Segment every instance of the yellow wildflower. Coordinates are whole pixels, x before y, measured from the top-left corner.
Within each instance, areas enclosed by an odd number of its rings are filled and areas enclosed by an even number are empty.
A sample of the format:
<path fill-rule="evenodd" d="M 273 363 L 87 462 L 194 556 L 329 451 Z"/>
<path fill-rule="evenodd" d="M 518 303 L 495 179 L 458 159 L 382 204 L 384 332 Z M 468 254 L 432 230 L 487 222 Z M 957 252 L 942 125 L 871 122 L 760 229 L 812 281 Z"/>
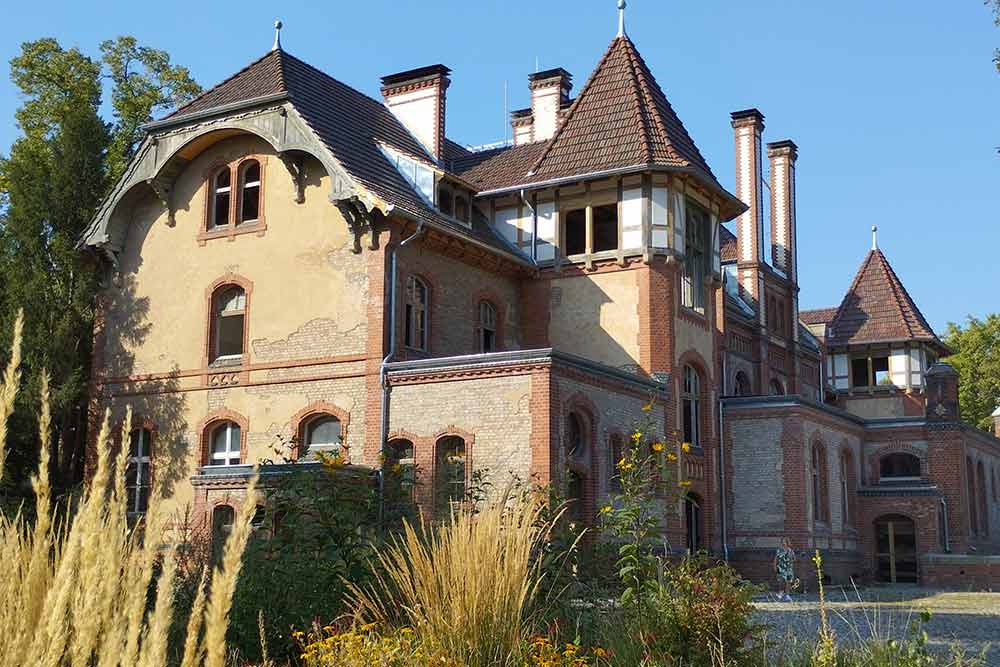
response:
<path fill-rule="evenodd" d="M 685 453 L 689 453 L 691 449 L 691 444 L 686 442 L 682 444 L 682 451 Z"/>
<path fill-rule="evenodd" d="M 652 446 L 653 451 L 658 453 L 663 451 L 664 447 L 663 443 L 655 442 Z"/>
<path fill-rule="evenodd" d="M 392 472 L 397 473 L 398 473 L 402 470 L 402 466 L 398 463 L 392 466 Z"/>
<path fill-rule="evenodd" d="M 668 461 L 672 462 L 677 461 L 678 458 L 677 455 L 671 452 L 672 453 L 667 453 L 666 457 Z"/>
<path fill-rule="evenodd" d="M 607 656 L 607 652 L 603 648 L 599 647 L 595 647 L 592 652 L 595 657 L 603 658 Z"/>
<path fill-rule="evenodd" d="M 642 411 L 645 412 L 649 412 L 653 409 L 653 404 L 651 400 L 650 402 L 646 404 L 642 407 Z"/>
<path fill-rule="evenodd" d="M 693 484 L 691 480 L 683 480 L 678 483 L 682 487 L 689 487 Z"/>
<path fill-rule="evenodd" d="M 612 510 L 611 506 L 603 506 L 600 510 L 601 515 L 602 514 L 607 514 L 611 512 Z"/>
<path fill-rule="evenodd" d="M 637 442 L 641 440 L 642 438 L 642 432 L 640 431 L 635 431 L 632 435 L 632 440 Z"/>

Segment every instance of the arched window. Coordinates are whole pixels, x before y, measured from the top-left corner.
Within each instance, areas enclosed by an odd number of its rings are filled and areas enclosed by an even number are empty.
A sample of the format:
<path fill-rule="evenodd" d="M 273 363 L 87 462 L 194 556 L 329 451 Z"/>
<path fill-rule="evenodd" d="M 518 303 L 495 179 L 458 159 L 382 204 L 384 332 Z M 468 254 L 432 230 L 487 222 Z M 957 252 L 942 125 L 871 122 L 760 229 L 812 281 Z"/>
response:
<path fill-rule="evenodd" d="M 214 466 L 220 466 L 239 465 L 241 461 L 241 427 L 233 421 L 225 421 L 215 425 L 210 434 L 210 450 L 207 465 Z"/>
<path fill-rule="evenodd" d="M 479 351 L 483 353 L 488 353 L 496 351 L 497 347 L 497 312 L 492 303 L 483 300 L 479 305 Z"/>
<path fill-rule="evenodd" d="M 240 204 L 237 225 L 257 221 L 260 213 L 261 175 L 261 164 L 255 160 L 248 160 L 240 165 Z"/>
<path fill-rule="evenodd" d="M 212 361 L 229 358 L 234 359 L 242 356 L 244 352 L 246 305 L 246 294 L 242 287 L 235 285 L 227 285 L 218 289 L 213 297 L 212 310 Z"/>
<path fill-rule="evenodd" d="M 686 546 L 689 553 L 694 554 L 701 550 L 703 545 L 702 511 L 700 498 L 695 494 L 689 494 L 684 495 L 684 509 L 686 529 Z"/>
<path fill-rule="evenodd" d="M 609 439 L 609 483 L 608 488 L 610 493 L 621 493 L 622 487 L 618 465 L 623 459 L 625 453 L 624 446 L 624 438 L 619 434 L 612 434 Z"/>
<path fill-rule="evenodd" d="M 126 471 L 127 513 L 134 515 L 146 513 L 151 485 L 151 445 L 152 435 L 150 430 L 144 428 L 132 431 L 130 438 L 130 450 L 128 464 Z"/>
<path fill-rule="evenodd" d="M 826 489 L 827 476 L 826 467 L 825 448 L 819 443 L 814 443 L 812 450 L 811 465 L 812 491 L 814 510 L 814 522 L 829 522 L 829 507 Z"/>
<path fill-rule="evenodd" d="M 738 371 L 735 377 L 734 395 L 739 396 L 748 396 L 752 394 L 751 384 L 747 375 L 742 371 Z"/>
<path fill-rule="evenodd" d="M 228 505 L 217 505 L 212 512 L 212 544 L 213 558 L 217 562 L 221 559 L 222 549 L 233 529 L 235 521 L 235 513 L 234 508 Z"/>
<path fill-rule="evenodd" d="M 987 500 L 986 478 L 984 465 L 981 460 L 977 465 L 977 485 L 979 505 L 980 534 L 984 536 L 989 536 L 989 514 Z"/>
<path fill-rule="evenodd" d="M 209 228 L 221 227 L 229 224 L 229 220 L 231 196 L 231 173 L 228 165 L 219 170 L 212 180 L 212 199 L 211 218 Z"/>
<path fill-rule="evenodd" d="M 691 366 L 685 365 L 683 369 L 682 388 L 681 394 L 682 404 L 683 440 L 693 446 L 701 446 L 700 414 L 701 380 L 697 371 Z"/>
<path fill-rule="evenodd" d="M 970 531 L 973 536 L 977 535 L 979 523 L 977 513 L 978 505 L 976 489 L 976 478 L 974 465 L 971 458 L 967 458 L 967 481 L 968 491 L 967 496 L 969 520 Z"/>
<path fill-rule="evenodd" d="M 918 479 L 921 477 L 921 466 L 920 459 L 915 455 L 903 452 L 895 452 L 883 457 L 880 461 L 880 479 L 893 479 L 897 480 Z"/>
<path fill-rule="evenodd" d="M 442 517 L 447 515 L 449 511 L 460 506 L 465 499 L 466 487 L 466 458 L 465 441 L 459 436 L 446 436 L 437 441 L 436 448 L 435 486 L 437 494 L 437 505 L 438 515 Z"/>
<path fill-rule="evenodd" d="M 780 380 L 775 378 L 770 381 L 769 387 L 770 395 L 785 395 L 785 390 L 784 386 Z"/>
<path fill-rule="evenodd" d="M 854 523 L 854 496 L 856 492 L 856 486 L 853 456 L 852 451 L 844 449 L 841 455 L 840 483 L 841 497 L 841 519 L 843 528 L 853 527 Z"/>
<path fill-rule="evenodd" d="M 308 420 L 303 427 L 302 438 L 303 449 L 308 457 L 314 457 L 319 452 L 332 453 L 338 453 L 341 446 L 342 426 L 340 421 L 337 417 L 327 414 L 319 414 Z"/>
<path fill-rule="evenodd" d="M 387 444 L 387 462 L 390 472 L 398 482 L 400 494 L 404 498 L 412 500 L 415 486 L 415 469 L 414 446 L 412 441 L 400 438 L 392 440 Z"/>
<path fill-rule="evenodd" d="M 426 319 L 428 292 L 426 285 L 418 277 L 412 276 L 407 279 L 405 295 L 405 310 L 404 337 L 405 345 L 410 348 L 423 351 L 427 351 Z"/>

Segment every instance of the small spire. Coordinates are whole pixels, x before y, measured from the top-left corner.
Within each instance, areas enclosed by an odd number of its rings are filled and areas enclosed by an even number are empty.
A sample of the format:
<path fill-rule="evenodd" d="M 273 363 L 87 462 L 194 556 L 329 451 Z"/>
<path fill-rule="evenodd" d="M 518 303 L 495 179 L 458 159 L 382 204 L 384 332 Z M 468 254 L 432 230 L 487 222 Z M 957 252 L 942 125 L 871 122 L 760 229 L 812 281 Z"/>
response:
<path fill-rule="evenodd" d="M 625 36 L 625 9 L 627 5 L 625 0 L 618 0 L 617 6 L 619 11 L 619 21 L 618 36 L 620 37 Z"/>
<path fill-rule="evenodd" d="M 272 51 L 276 51 L 281 49 L 280 32 L 283 26 L 282 20 L 276 20 L 274 24 L 275 33 L 274 42 L 272 47 Z"/>
<path fill-rule="evenodd" d="M 878 242 L 877 238 L 878 226 L 873 225 L 871 229 L 872 233 L 872 250 L 878 250 Z"/>

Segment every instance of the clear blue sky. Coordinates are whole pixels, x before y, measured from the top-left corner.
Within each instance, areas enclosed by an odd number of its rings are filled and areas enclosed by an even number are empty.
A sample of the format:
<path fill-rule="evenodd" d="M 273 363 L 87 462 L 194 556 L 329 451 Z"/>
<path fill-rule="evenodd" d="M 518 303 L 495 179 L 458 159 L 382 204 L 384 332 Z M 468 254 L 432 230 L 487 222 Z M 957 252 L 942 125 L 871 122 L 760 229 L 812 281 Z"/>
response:
<path fill-rule="evenodd" d="M 791 138 L 799 145 L 798 208 L 801 303 L 803 308 L 837 305 L 869 247 L 871 224 L 880 226 L 880 245 L 932 325 L 941 334 L 947 321 L 999 311 L 997 258 L 1000 246 L 1000 77 L 992 65 L 992 50 L 1000 44 L 1000 36 L 981 0 L 848 0 L 829 2 L 628 0 L 627 29 L 722 184 L 733 190 L 734 173 L 729 111 L 756 106 L 767 116 L 766 141 Z M 536 68 L 564 67 L 574 74 L 578 91 L 616 31 L 615 0 L 467 0 L 288 2 L 95 2 L 9 2 L 4 11 L 0 55 L 6 64 L 23 41 L 49 35 L 94 54 L 101 39 L 132 33 L 144 44 L 168 50 L 176 62 L 187 65 L 201 84 L 209 87 L 264 53 L 271 45 L 273 19 L 284 20 L 283 43 L 288 51 L 376 98 L 380 75 L 440 61 L 453 69 L 447 120 L 449 136 L 463 143 L 478 144 L 503 139 L 503 84 L 509 81 L 512 109 L 528 105 L 527 74 Z M 0 150 L 4 151 L 18 134 L 12 117 L 20 99 L 5 75 L 0 82 Z"/>

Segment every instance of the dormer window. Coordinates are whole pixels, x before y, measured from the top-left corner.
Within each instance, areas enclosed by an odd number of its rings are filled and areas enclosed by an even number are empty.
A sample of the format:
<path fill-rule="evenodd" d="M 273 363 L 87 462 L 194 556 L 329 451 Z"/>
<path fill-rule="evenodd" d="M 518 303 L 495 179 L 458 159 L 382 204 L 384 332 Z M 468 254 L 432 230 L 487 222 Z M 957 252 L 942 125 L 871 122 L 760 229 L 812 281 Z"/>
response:
<path fill-rule="evenodd" d="M 453 196 L 450 190 L 443 185 L 438 188 L 438 208 L 443 215 L 451 216 L 454 214 L 453 203 Z"/>
<path fill-rule="evenodd" d="M 460 194 L 455 197 L 455 209 L 454 216 L 459 220 L 463 222 L 470 222 L 470 207 L 468 199 L 464 195 Z"/>
<path fill-rule="evenodd" d="M 255 160 L 249 160 L 240 165 L 240 206 L 237 224 L 256 222 L 259 218 L 261 186 L 261 172 L 260 163 Z"/>

